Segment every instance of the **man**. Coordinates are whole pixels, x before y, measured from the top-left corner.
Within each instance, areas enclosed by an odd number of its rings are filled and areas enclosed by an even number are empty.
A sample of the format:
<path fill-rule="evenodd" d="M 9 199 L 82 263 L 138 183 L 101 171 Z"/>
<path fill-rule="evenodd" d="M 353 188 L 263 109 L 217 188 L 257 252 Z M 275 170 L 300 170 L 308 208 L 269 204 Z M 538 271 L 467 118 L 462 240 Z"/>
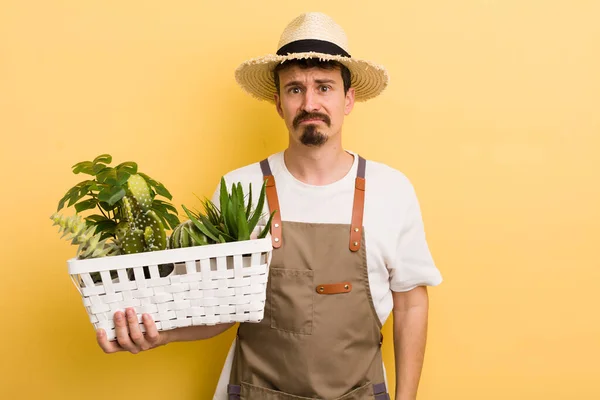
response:
<path fill-rule="evenodd" d="M 428 314 L 427 285 L 438 285 L 442 279 L 432 260 L 426 241 L 417 197 L 409 180 L 400 172 L 380 163 L 365 160 L 357 154 L 343 149 L 341 136 L 344 117 L 352 111 L 355 101 L 363 101 L 379 95 L 387 85 L 387 75 L 383 67 L 351 57 L 343 30 L 325 14 L 306 12 L 288 24 L 281 36 L 277 54 L 244 62 L 236 72 L 236 79 L 243 88 L 254 96 L 274 103 L 289 132 L 289 145 L 285 150 L 258 162 L 225 174 L 225 182 L 240 182 L 257 188 L 267 178 L 269 210 L 276 211 L 272 224 L 273 258 L 271 262 L 264 319 L 259 323 L 241 323 L 229 353 L 213 399 L 389 399 L 381 350 L 381 327 L 393 311 L 397 400 L 415 400 L 424 356 Z M 147 314 L 143 318 L 146 334 L 140 332 L 136 318 L 116 313 L 117 342 L 108 342 L 102 331 L 98 333 L 99 344 L 107 352 L 126 350 L 135 353 L 172 342 L 204 339 L 220 334 L 234 324 L 189 327 L 159 332 Z"/>

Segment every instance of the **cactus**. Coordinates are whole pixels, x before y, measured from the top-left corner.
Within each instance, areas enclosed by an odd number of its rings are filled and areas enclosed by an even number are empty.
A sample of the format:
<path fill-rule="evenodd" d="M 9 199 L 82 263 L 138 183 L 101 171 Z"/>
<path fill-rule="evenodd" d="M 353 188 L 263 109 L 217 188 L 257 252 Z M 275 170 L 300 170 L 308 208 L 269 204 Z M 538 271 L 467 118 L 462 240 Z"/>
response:
<path fill-rule="evenodd" d="M 150 194 L 150 190 L 145 180 L 139 175 L 131 175 L 127 182 L 129 194 L 125 195 L 122 199 L 124 215 L 124 220 L 120 222 L 117 228 L 117 237 L 121 244 L 123 252 L 127 254 L 159 250 L 165 249 L 167 245 L 166 235 L 164 225 L 156 213 L 151 209 L 152 199 Z"/>
<path fill-rule="evenodd" d="M 187 220 L 176 227 L 169 238 L 169 244 L 168 242 L 170 248 L 180 248 L 208 244 L 208 240 L 206 236 L 197 229 L 194 224 L 192 220 Z"/>
<path fill-rule="evenodd" d="M 67 236 L 65 240 L 71 240 L 71 244 L 78 245 L 77 253 L 77 257 L 81 259 L 102 257 L 121 254 L 119 247 L 116 243 L 107 241 L 107 239 L 101 240 L 99 233 L 95 233 L 95 226 L 88 227 L 85 221 L 80 216 L 76 215 L 66 217 L 54 212 L 50 218 L 53 222 L 53 226 L 58 224 L 59 228 L 59 233 L 63 233 L 61 238 Z"/>

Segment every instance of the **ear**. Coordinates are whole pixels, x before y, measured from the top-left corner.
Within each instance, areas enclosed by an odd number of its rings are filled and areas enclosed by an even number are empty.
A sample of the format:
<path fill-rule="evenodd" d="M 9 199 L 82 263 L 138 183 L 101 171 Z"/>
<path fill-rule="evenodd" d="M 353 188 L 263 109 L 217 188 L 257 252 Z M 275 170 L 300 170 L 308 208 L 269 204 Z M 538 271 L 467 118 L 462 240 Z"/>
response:
<path fill-rule="evenodd" d="M 348 90 L 345 97 L 345 107 L 344 109 L 345 115 L 349 115 L 353 108 L 355 100 L 355 91 L 352 87 L 348 89 Z"/>
<path fill-rule="evenodd" d="M 277 111 L 280 117 L 283 118 L 283 111 L 281 105 L 281 101 L 280 96 L 276 93 L 275 95 L 274 93 L 274 98 L 276 106 Z"/>

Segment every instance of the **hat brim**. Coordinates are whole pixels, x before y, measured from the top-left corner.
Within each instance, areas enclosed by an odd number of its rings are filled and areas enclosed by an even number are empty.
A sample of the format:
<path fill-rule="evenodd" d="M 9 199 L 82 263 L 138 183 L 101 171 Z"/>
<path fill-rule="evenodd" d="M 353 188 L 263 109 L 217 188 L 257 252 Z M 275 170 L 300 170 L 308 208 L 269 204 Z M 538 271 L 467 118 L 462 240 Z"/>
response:
<path fill-rule="evenodd" d="M 296 53 L 283 56 L 275 55 L 267 55 L 262 57 L 251 59 L 241 64 L 235 71 L 235 79 L 243 89 L 255 98 L 273 103 L 276 90 L 273 79 L 273 71 L 276 65 L 294 59 L 317 58 L 324 61 L 332 60 L 337 61 L 346 66 L 351 71 L 351 86 L 355 91 L 355 101 L 366 101 L 379 95 L 388 85 L 389 77 L 385 68 L 369 61 L 314 52 Z"/>

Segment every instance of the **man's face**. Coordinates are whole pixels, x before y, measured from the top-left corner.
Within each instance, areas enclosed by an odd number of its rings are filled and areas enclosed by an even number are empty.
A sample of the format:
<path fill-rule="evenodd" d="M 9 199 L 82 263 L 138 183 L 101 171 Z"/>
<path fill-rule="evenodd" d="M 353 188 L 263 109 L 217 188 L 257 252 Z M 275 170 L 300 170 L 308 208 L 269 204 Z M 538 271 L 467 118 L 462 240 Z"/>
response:
<path fill-rule="evenodd" d="M 345 95 L 344 91 L 343 82 L 340 70 L 336 68 L 329 70 L 317 68 L 304 69 L 297 66 L 292 66 L 279 72 L 280 92 L 275 97 L 278 113 L 284 120 L 290 133 L 291 139 L 307 146 L 321 147 L 327 140 L 341 132 L 344 116 L 349 114 L 353 107 L 354 101 L 354 89 L 350 88 Z"/>

